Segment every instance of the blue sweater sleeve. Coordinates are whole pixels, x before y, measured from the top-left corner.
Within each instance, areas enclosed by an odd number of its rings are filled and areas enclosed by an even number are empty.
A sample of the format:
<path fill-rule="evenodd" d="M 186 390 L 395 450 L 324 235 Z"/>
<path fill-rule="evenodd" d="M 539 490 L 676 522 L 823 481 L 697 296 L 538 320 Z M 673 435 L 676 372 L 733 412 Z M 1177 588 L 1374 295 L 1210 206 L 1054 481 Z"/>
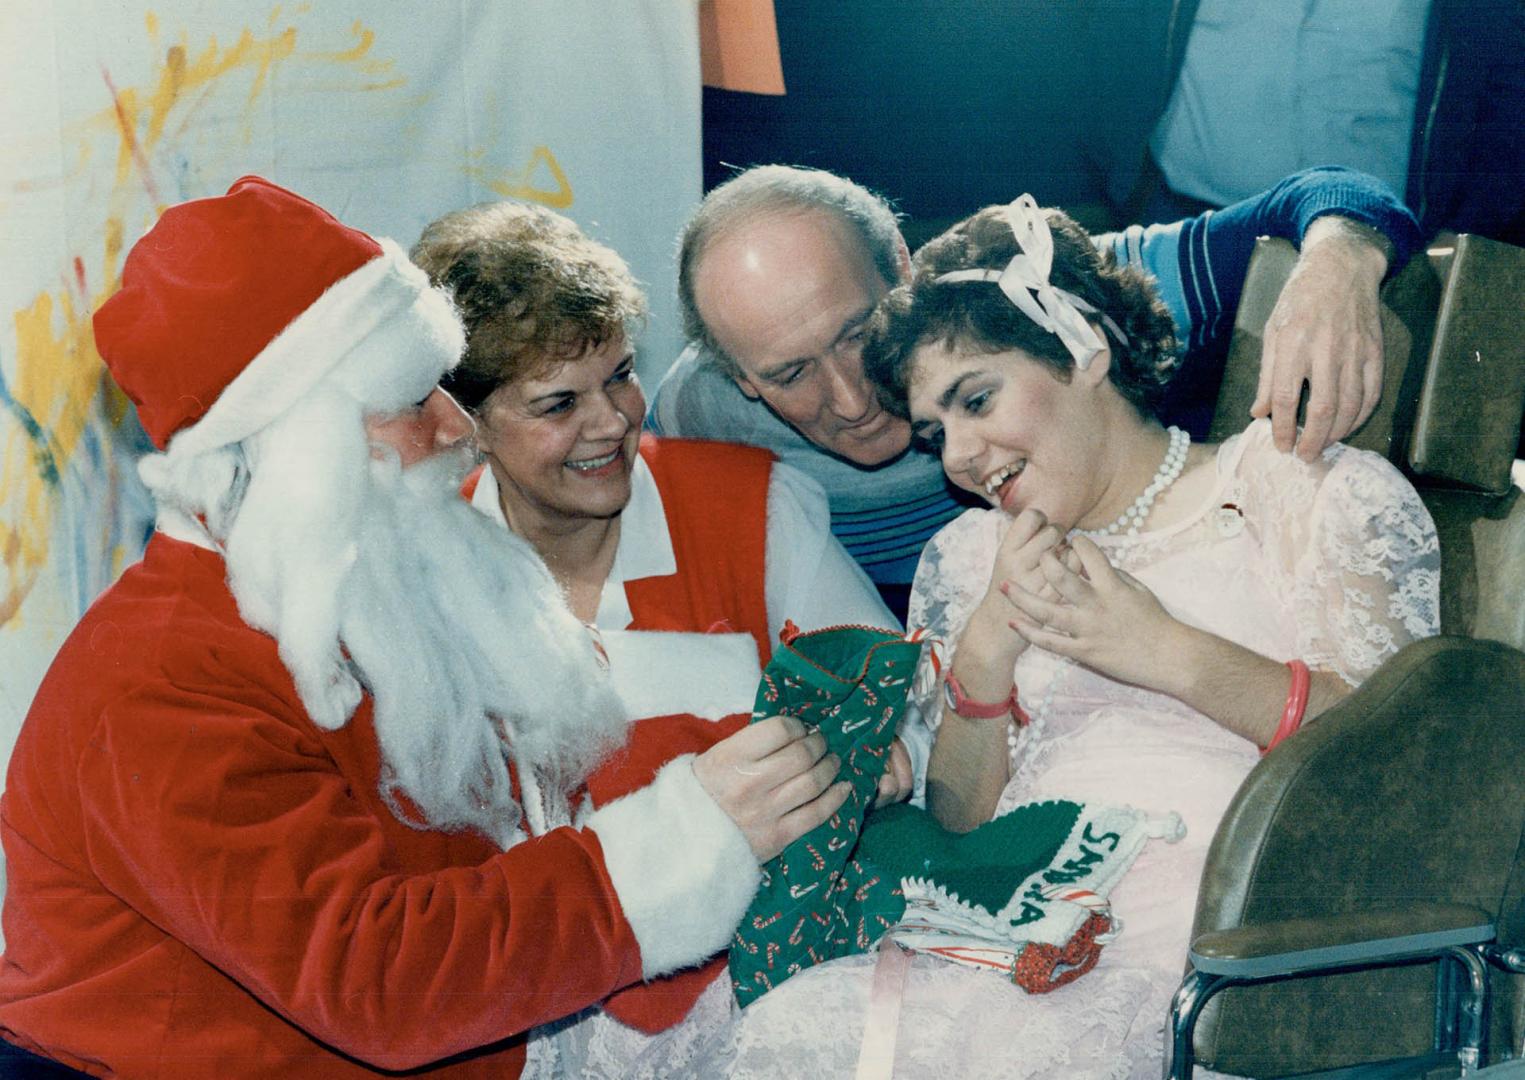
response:
<path fill-rule="evenodd" d="M 1259 235 L 1281 237 L 1298 245 L 1310 224 L 1324 214 L 1337 214 L 1376 228 L 1390 240 L 1394 249 L 1389 275 L 1401 268 L 1422 242 L 1416 218 L 1381 180 L 1345 167 L 1325 166 L 1294 173 L 1263 193 L 1227 207 L 1168 225 L 1136 226 L 1094 238 L 1099 249 L 1112 252 L 1117 261 L 1141 267 L 1155 277 L 1162 299 L 1171 313 L 1184 351 L 1193 352 L 1231 331 L 1250 256 Z"/>

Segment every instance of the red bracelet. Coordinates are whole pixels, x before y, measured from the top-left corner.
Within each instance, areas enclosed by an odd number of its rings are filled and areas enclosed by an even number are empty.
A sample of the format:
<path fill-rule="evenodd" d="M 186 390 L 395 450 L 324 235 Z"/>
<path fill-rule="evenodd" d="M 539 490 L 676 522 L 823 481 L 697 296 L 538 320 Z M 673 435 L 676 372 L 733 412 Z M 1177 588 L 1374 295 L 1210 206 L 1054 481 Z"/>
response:
<path fill-rule="evenodd" d="M 1010 717 L 1019 728 L 1027 725 L 1029 718 L 1018 702 L 1018 694 L 1015 684 L 1006 699 L 998 703 L 977 702 L 968 698 L 961 684 L 951 671 L 944 677 L 944 700 L 948 708 L 957 715 L 969 719 L 990 719 Z"/>
<path fill-rule="evenodd" d="M 1306 663 L 1297 658 L 1286 663 L 1291 673 L 1291 685 L 1280 722 L 1268 745 L 1262 753 L 1268 752 L 1299 729 L 1306 711 L 1311 681 L 1311 675 Z"/>

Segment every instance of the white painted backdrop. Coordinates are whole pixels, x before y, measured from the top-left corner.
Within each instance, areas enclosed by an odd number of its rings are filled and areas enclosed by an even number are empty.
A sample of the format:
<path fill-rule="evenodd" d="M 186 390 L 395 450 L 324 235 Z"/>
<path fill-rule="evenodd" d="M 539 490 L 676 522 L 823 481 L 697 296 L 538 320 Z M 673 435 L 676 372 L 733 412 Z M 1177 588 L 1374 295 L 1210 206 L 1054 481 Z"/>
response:
<path fill-rule="evenodd" d="M 0 308 L 10 316 L 0 332 L 0 761 L 4 760 L 47 663 L 85 607 L 142 549 L 150 513 L 131 463 L 145 445 L 126 404 L 105 376 L 91 339 L 89 317 L 115 286 L 124 252 L 167 204 L 220 193 L 241 174 L 257 172 L 304 194 L 354 226 L 410 244 L 427 221 L 448 209 L 500 197 L 527 198 L 563 211 L 625 255 L 651 295 L 653 316 L 637 364 L 650 384 L 679 350 L 672 257 L 675 232 L 700 195 L 700 65 L 695 0 L 313 0 L 303 3 L 159 0 L 147 6 L 110 0 L 20 0 L 0 5 Z"/>

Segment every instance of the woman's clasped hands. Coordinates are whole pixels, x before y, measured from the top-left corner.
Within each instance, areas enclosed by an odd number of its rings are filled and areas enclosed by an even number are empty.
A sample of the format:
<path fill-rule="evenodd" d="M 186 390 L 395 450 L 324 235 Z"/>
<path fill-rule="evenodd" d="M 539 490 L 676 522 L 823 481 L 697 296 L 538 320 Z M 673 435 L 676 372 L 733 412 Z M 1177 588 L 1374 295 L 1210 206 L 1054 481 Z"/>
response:
<path fill-rule="evenodd" d="M 1063 551 L 1063 533 L 1039 511 L 1028 509 L 1019 514 L 1009 527 L 998 548 L 986 594 L 974 611 L 959 644 L 959 653 L 974 651 L 1002 665 L 1014 662 L 1028 646 L 1028 640 L 1015 631 L 1012 621 L 1019 610 L 1015 608 L 1009 592 L 1015 587 L 1049 599 L 1058 599 L 1058 594 L 1047 582 L 1040 565 L 1042 555 L 1057 550 Z"/>
<path fill-rule="evenodd" d="M 1015 518 L 998 552 L 989 593 L 980 608 L 1000 612 L 1012 639 L 1008 646 L 1013 661 L 1030 644 L 1075 661 L 1112 678 L 1156 689 L 1168 681 L 1168 673 L 1159 670 L 1161 658 L 1171 655 L 1170 640 L 1184 626 L 1166 611 L 1150 589 L 1128 573 L 1113 566 L 1103 551 L 1088 537 L 1077 533 L 1068 539 L 1037 510 L 1028 509 Z"/>

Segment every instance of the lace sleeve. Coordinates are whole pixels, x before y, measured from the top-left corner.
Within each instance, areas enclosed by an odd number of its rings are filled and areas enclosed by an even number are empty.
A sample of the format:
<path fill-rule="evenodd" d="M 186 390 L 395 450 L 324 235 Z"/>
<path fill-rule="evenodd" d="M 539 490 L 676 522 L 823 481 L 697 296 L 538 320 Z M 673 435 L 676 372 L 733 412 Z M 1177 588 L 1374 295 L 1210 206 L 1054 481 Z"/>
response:
<path fill-rule="evenodd" d="M 941 716 L 938 697 L 940 688 L 933 660 L 934 652 L 943 671 L 951 664 L 955 644 L 972 612 L 986 592 L 997 549 L 1012 519 L 996 510 L 971 509 L 958 517 L 933 536 L 924 550 L 914 578 L 909 602 L 907 628 L 911 631 L 922 630 L 932 645 L 924 651 L 912 693 L 913 717 L 935 732 Z"/>
<path fill-rule="evenodd" d="M 1313 668 L 1334 671 L 1354 687 L 1407 643 L 1439 632 L 1440 555 L 1435 525 L 1416 492 L 1391 464 L 1374 453 L 1337 446 L 1312 467 L 1317 484 L 1310 506 L 1302 511 L 1304 522 L 1286 528 L 1299 542 L 1286 551 L 1299 654 Z"/>

